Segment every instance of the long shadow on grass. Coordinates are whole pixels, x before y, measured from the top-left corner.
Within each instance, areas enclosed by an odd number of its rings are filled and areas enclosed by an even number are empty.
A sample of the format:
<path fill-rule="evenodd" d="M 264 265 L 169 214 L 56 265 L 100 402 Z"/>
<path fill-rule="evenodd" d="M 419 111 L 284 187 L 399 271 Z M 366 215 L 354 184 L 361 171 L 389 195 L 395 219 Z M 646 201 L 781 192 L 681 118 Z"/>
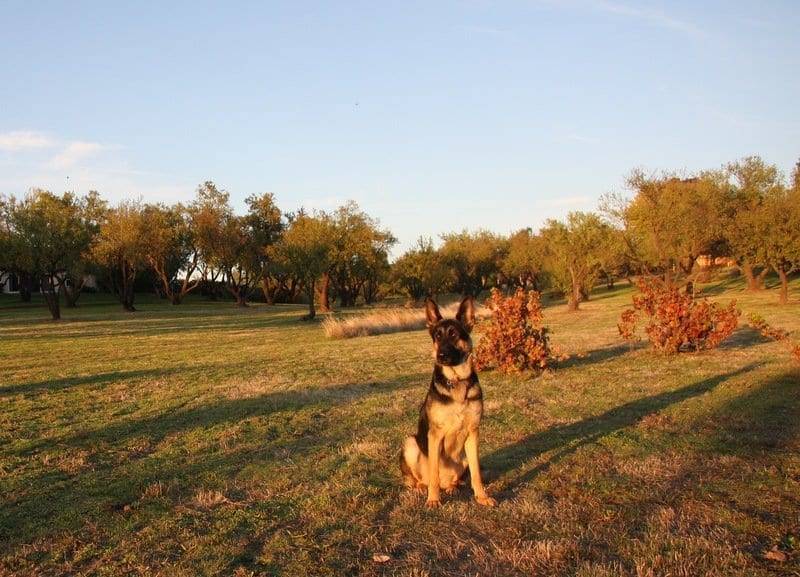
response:
<path fill-rule="evenodd" d="M 182 407 L 143 418 L 117 422 L 106 427 L 27 446 L 21 456 L 34 460 L 44 453 L 67 455 L 85 450 L 92 465 L 71 476 L 52 465 L 6 496 L 0 511 L 0 540 L 28 541 L 60 529 L 75 529 L 88 522 L 119 513 L 123 505 L 137 501 L 146 485 L 156 481 L 175 480 L 185 487 L 192 487 L 197 478 L 212 476 L 219 479 L 233 479 L 245 466 L 286 466 L 287 462 L 297 463 L 320 451 L 320 462 L 332 455 L 331 448 L 349 438 L 354 431 L 336 408 L 370 397 L 383 396 L 423 383 L 427 372 L 402 376 L 390 381 L 350 383 L 308 389 L 273 392 L 254 397 L 222 400 L 196 407 Z M 263 440 L 240 448 L 234 440 L 232 450 L 220 450 L 212 445 L 234 426 L 254 418 L 253 426 L 263 433 Z M 148 450 L 128 455 L 130 445 L 139 443 L 146 438 Z M 205 440 L 199 449 L 189 449 L 197 439 L 193 432 L 202 434 Z M 167 438 L 178 440 L 169 450 L 157 445 L 162 441 L 173 444 Z"/>
<path fill-rule="evenodd" d="M 491 478 L 511 474 L 511 478 L 503 483 L 503 490 L 512 491 L 517 487 L 526 483 L 582 446 L 592 443 L 605 436 L 634 424 L 644 417 L 672 405 L 703 394 L 712 390 L 726 380 L 753 370 L 759 363 L 753 363 L 736 370 L 703 380 L 683 388 L 665 392 L 626 403 L 597 416 L 566 425 L 559 426 L 532 434 L 519 441 L 484 456 L 482 462 Z M 542 463 L 526 470 L 521 464 L 550 451 L 557 452 Z"/>
<path fill-rule="evenodd" d="M 77 319 L 73 321 L 85 326 L 77 327 L 71 326 L 70 320 L 48 326 L 53 330 L 41 330 L 33 334 L 21 326 L 6 330 L 3 335 L 4 342 L 8 344 L 18 341 L 44 340 L 62 337 L 72 339 L 107 337 L 113 334 L 114 337 L 143 337 L 160 336 L 177 333 L 220 332 L 252 331 L 264 328 L 274 328 L 290 326 L 297 326 L 297 320 L 301 313 L 289 314 L 262 315 L 259 311 L 251 314 L 234 312 L 227 316 L 220 316 L 213 320 L 198 320 L 198 316 L 190 313 L 183 317 L 135 317 L 115 319 L 110 321 L 106 318 L 93 320 Z"/>
<path fill-rule="evenodd" d="M 127 380 L 133 380 L 143 378 L 161 377 L 184 370 L 177 367 L 177 369 L 153 369 L 109 372 L 85 376 L 79 376 L 9 385 L 0 386 L 0 398 L 42 392 L 52 392 L 77 386 L 91 386 Z"/>
<path fill-rule="evenodd" d="M 715 425 L 716 431 L 714 437 L 716 445 L 715 449 L 719 452 L 740 454 L 765 453 L 792 447 L 800 434 L 800 370 L 789 371 L 751 389 L 746 394 L 736 397 L 715 412 L 708 420 Z"/>
<path fill-rule="evenodd" d="M 720 346 L 721 349 L 743 349 L 770 342 L 769 339 L 763 336 L 760 332 L 749 326 L 744 326 L 736 329 L 731 336 L 724 341 Z"/>
<path fill-rule="evenodd" d="M 595 349 L 580 355 L 572 355 L 566 360 L 558 363 L 558 368 L 570 368 L 579 367 L 590 364 L 601 363 L 614 358 L 628 353 L 632 351 L 641 349 L 646 347 L 646 344 L 642 342 L 615 345 L 614 346 Z"/>

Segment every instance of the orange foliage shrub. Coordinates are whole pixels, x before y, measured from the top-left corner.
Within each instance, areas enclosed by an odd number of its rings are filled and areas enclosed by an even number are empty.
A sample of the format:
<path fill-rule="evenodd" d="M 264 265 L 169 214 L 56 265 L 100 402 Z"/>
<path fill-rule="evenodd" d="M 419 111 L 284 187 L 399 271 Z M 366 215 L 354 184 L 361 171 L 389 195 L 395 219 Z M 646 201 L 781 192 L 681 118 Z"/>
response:
<path fill-rule="evenodd" d="M 670 354 L 685 351 L 695 351 L 715 348 L 736 329 L 741 312 L 736 308 L 736 302 L 732 300 L 726 308 L 705 299 L 696 300 L 690 295 L 655 278 L 641 278 L 636 282 L 640 293 L 633 297 L 633 308 L 623 312 L 618 328 L 621 336 L 628 341 L 635 338 L 636 324 L 642 314 L 649 318 L 644 329 L 650 341 L 657 350 Z"/>
<path fill-rule="evenodd" d="M 495 366 L 501 371 L 507 373 L 528 370 L 542 370 L 548 367 L 552 360 L 548 337 L 548 329 L 542 325 L 543 317 L 539 293 L 535 291 L 525 291 L 520 288 L 511 296 L 505 297 L 498 289 L 492 289 L 490 298 L 486 302 L 486 306 L 493 312 L 490 318 L 483 323 L 484 333 L 476 351 L 476 360 L 479 368 Z"/>
<path fill-rule="evenodd" d="M 788 348 L 795 361 L 800 362 L 800 344 L 793 342 L 789 339 L 789 332 L 784 329 L 769 325 L 763 317 L 752 312 L 748 317 L 750 326 L 759 331 L 765 337 L 776 341 L 783 342 Z"/>

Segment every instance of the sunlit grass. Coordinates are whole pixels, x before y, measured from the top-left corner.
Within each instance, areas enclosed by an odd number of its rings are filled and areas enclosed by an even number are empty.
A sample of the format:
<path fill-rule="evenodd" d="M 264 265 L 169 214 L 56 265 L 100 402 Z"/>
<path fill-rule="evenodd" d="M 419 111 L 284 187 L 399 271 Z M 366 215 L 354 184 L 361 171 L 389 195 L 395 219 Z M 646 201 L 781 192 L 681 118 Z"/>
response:
<path fill-rule="evenodd" d="M 790 575 L 800 570 L 794 545 L 800 537 L 800 371 L 782 347 L 743 325 L 719 350 L 668 358 L 621 342 L 615 329 L 619 314 L 630 302 L 631 290 L 624 286 L 612 291 L 598 290 L 577 314 L 556 303 L 544 309 L 554 342 L 570 357 L 554 372 L 535 378 L 481 373 L 486 401 L 481 450 L 489 490 L 500 502 L 495 510 L 475 506 L 467 490 L 445 500 L 441 511 L 427 512 L 421 496 L 403 491 L 396 463 L 402 437 L 412 432 L 430 376 L 429 337 L 422 329 L 338 340 L 327 338 L 320 324 L 301 321 L 305 307 L 254 305 L 246 309 L 194 299 L 178 307 L 142 297 L 137 314 L 124 313 L 106 297 L 86 298 L 59 323 L 49 321 L 44 307 L 18 307 L 13 296 L 0 296 L 0 574 L 263 575 Z M 737 280 L 702 287 L 717 300 L 736 298 L 744 313 L 757 312 L 770 322 L 800 336 L 800 303 L 779 307 L 774 290 L 749 295 Z M 762 558 L 775 545 L 788 556 L 783 563 Z M 372 557 L 386 554 L 390 560 L 377 564 Z"/>

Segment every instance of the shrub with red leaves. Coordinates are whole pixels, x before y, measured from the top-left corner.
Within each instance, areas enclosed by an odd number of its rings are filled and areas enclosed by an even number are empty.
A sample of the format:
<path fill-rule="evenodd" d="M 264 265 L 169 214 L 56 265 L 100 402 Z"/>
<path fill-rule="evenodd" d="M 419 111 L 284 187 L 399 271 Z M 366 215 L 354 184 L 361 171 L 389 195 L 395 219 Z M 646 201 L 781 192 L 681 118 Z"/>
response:
<path fill-rule="evenodd" d="M 483 323 L 484 332 L 476 351 L 476 360 L 479 368 L 496 367 L 502 372 L 508 373 L 529 370 L 539 371 L 548 367 L 553 360 L 548 337 L 548 329 L 543 326 L 543 317 L 539 293 L 535 291 L 525 291 L 520 288 L 511 296 L 505 297 L 498 289 L 493 289 L 486 305 L 492 312 L 492 316 Z"/>
<path fill-rule="evenodd" d="M 736 329 L 741 312 L 736 307 L 736 302 L 732 300 L 726 308 L 705 299 L 694 299 L 692 295 L 686 293 L 655 278 L 641 278 L 636 282 L 640 293 L 633 297 L 633 308 L 623 312 L 618 328 L 621 336 L 627 340 L 634 340 L 637 322 L 643 314 L 648 320 L 644 329 L 650 341 L 658 351 L 670 354 L 686 351 L 695 351 L 715 348 Z"/>
<path fill-rule="evenodd" d="M 759 331 L 765 337 L 785 344 L 795 361 L 800 362 L 800 344 L 794 342 L 789 339 L 789 332 L 784 329 L 778 327 L 774 327 L 768 324 L 764 318 L 752 312 L 748 317 L 750 326 Z"/>

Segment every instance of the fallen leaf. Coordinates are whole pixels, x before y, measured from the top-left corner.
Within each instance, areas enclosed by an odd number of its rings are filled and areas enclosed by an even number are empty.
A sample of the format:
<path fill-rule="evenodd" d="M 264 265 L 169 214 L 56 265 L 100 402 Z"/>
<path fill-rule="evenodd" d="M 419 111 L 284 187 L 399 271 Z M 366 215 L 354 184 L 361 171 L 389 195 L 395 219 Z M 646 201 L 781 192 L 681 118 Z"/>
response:
<path fill-rule="evenodd" d="M 765 552 L 762 556 L 766 559 L 771 560 L 778 562 L 784 562 L 787 560 L 787 556 L 783 551 L 778 550 L 777 546 L 775 546 L 770 550 Z"/>
<path fill-rule="evenodd" d="M 373 557 L 373 561 L 377 563 L 384 563 L 388 562 L 391 558 L 389 555 L 383 554 L 374 554 Z"/>

